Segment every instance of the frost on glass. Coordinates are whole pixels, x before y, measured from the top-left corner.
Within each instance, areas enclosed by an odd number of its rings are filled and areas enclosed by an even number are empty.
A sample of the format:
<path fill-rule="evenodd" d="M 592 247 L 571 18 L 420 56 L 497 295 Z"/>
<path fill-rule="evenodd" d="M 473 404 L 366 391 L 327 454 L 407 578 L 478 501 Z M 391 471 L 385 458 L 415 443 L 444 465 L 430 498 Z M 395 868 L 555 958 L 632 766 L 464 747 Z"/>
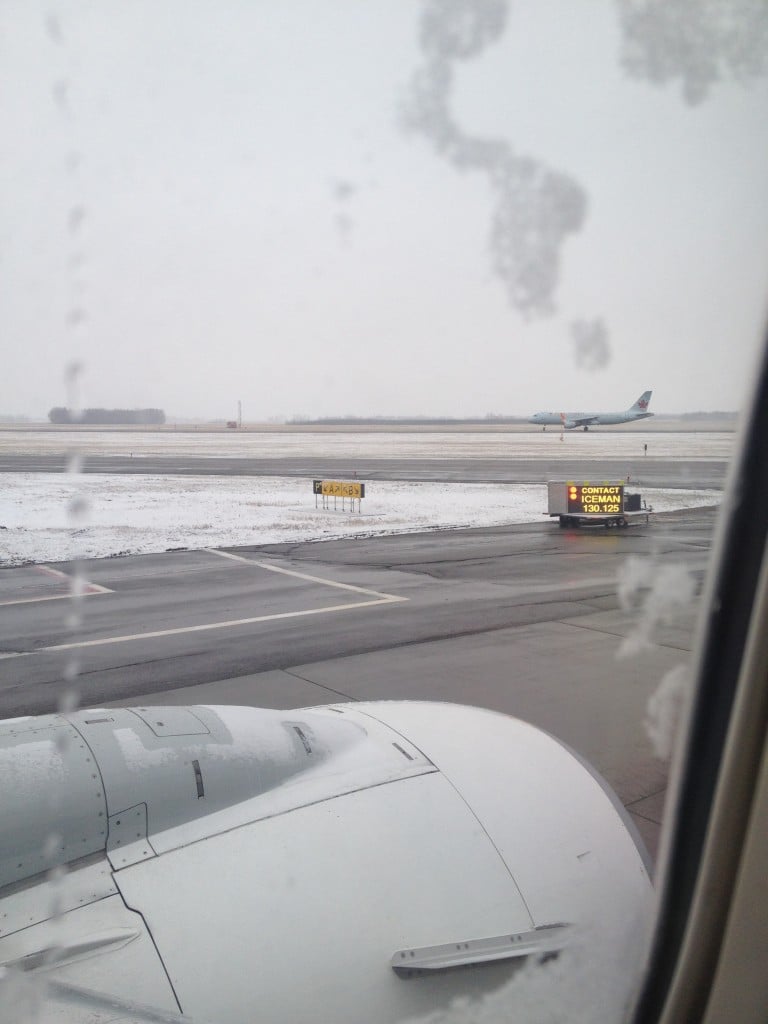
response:
<path fill-rule="evenodd" d="M 336 208 L 334 223 L 341 244 L 347 244 L 350 240 L 354 227 L 354 219 L 351 212 L 352 203 L 358 191 L 358 186 L 353 182 L 339 178 L 331 183 L 331 193 Z"/>
<path fill-rule="evenodd" d="M 402 111 L 402 122 L 409 131 L 423 135 L 441 156 L 460 171 L 477 171 L 485 176 L 494 197 L 488 242 L 494 271 L 502 281 L 511 304 L 528 319 L 555 312 L 555 294 L 559 275 L 560 251 L 566 236 L 581 229 L 587 209 L 586 193 L 571 176 L 547 166 L 533 156 L 516 153 L 506 140 L 477 137 L 456 122 L 451 107 L 452 91 L 457 63 L 476 56 L 502 36 L 507 24 L 508 6 L 505 0 L 429 0 L 423 7 L 419 40 L 424 62 L 414 75 Z"/>
<path fill-rule="evenodd" d="M 635 611 L 635 624 L 622 643 L 619 652 L 620 656 L 630 656 L 651 646 L 654 634 L 659 625 L 669 625 L 674 623 L 678 614 L 688 609 L 696 591 L 695 579 L 685 566 L 677 564 L 662 564 L 654 558 L 630 556 L 622 565 L 619 575 L 617 590 L 620 605 L 623 611 Z"/>
<path fill-rule="evenodd" d="M 586 370 L 598 370 L 604 368 L 610 361 L 611 353 L 606 325 L 600 317 L 591 321 L 579 320 L 571 324 L 571 332 L 574 342 L 576 366 Z"/>
<path fill-rule="evenodd" d="M 662 86 L 678 79 L 684 100 L 692 106 L 706 99 L 714 85 L 724 80 L 733 80 L 743 83 L 764 75 L 768 69 L 768 4 L 763 0 L 617 0 L 623 38 L 621 61 L 623 68 L 632 76 Z"/>
<path fill-rule="evenodd" d="M 618 584 L 618 593 L 621 609 L 635 613 L 634 625 L 619 647 L 619 657 L 633 656 L 652 646 L 654 635 L 660 625 L 673 625 L 680 614 L 689 609 L 696 593 L 696 581 L 690 571 L 683 566 L 674 564 L 662 565 L 656 559 L 631 556 L 622 564 Z M 646 711 L 645 728 L 656 756 L 663 760 L 669 760 L 691 689 L 691 677 L 688 665 L 681 663 L 667 672 L 649 699 Z"/>
<path fill-rule="evenodd" d="M 689 668 L 685 665 L 679 665 L 665 674 L 658 687 L 648 701 L 645 724 L 647 734 L 652 744 L 655 754 L 660 760 L 670 760 L 678 731 L 691 691 L 692 680 Z"/>
<path fill-rule="evenodd" d="M 66 470 L 73 487 L 67 503 L 67 523 L 75 545 L 76 553 L 69 575 L 69 598 L 65 624 L 73 639 L 80 633 L 83 623 L 83 603 L 86 582 L 79 556 L 83 547 L 83 537 L 87 530 L 90 511 L 90 501 L 83 484 L 83 455 L 73 448 L 68 455 Z M 69 654 L 62 671 L 63 685 L 59 698 L 59 711 L 64 714 L 75 710 L 78 702 L 76 683 L 80 670 L 80 662 L 74 654 Z M 65 375 L 67 406 L 74 420 L 78 419 L 81 413 L 81 380 L 84 368 L 81 362 L 72 361 L 67 366 Z"/>
<path fill-rule="evenodd" d="M 0 1020 L 28 1024 L 44 1019 L 43 1012 L 46 1002 L 46 986 L 45 981 L 38 972 L 24 972 L 17 969 L 0 966 Z"/>
<path fill-rule="evenodd" d="M 72 102 L 73 58 L 66 45 L 66 31 L 57 15 L 50 11 L 45 17 L 45 29 L 52 46 L 51 72 L 54 77 L 51 87 L 51 96 L 55 111 L 63 124 L 68 142 L 63 161 L 68 195 L 63 227 L 67 243 L 67 294 L 62 335 L 67 353 L 77 353 L 88 318 L 85 270 L 88 211 L 80 178 L 82 158 L 76 139 L 76 113 Z M 52 827 L 43 844 L 43 861 L 47 866 L 49 928 L 48 943 L 43 953 L 43 968 L 54 963 L 62 947 L 60 928 L 69 878 L 65 858 L 65 844 L 61 835 Z M 6 1001 L 0 1020 L 41 1020 L 46 981 L 44 971 L 30 971 L 28 976 L 10 971 L 0 998 Z M 72 448 L 64 467 L 69 492 L 66 510 L 68 533 L 78 543 L 87 529 L 89 500 L 82 486 L 83 456 Z M 65 616 L 65 626 L 73 641 L 82 631 L 85 581 L 80 564 L 76 559 L 68 570 L 69 594 Z M 80 660 L 70 651 L 61 667 L 61 682 L 58 694 L 58 710 L 63 715 L 75 710 L 79 702 L 77 682 L 80 671 Z M 81 419 L 83 362 L 71 356 L 64 372 L 66 403 L 72 423 Z M 61 730 L 53 744 L 58 756 L 64 756 L 70 741 L 68 730 Z M 50 805 L 50 819 L 54 820 L 54 807 Z"/>

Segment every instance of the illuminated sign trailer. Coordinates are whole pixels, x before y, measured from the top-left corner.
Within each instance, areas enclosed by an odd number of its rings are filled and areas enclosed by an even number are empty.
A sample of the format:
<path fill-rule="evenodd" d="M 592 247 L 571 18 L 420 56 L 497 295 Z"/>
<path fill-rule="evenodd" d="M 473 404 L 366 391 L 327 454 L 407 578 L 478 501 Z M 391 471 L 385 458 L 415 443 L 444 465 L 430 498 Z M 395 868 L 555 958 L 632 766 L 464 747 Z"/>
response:
<path fill-rule="evenodd" d="M 638 515 L 644 516 L 646 523 L 651 509 L 641 506 L 640 495 L 625 493 L 624 483 L 560 482 L 552 482 L 548 482 L 548 516 L 559 516 L 560 526 L 578 526 L 584 523 L 599 523 L 607 527 L 616 526 L 627 527 L 632 518 Z"/>
<path fill-rule="evenodd" d="M 623 512 L 624 498 L 624 486 L 620 484 L 615 485 L 607 484 L 582 484 L 568 483 L 567 488 L 567 509 L 568 513 L 585 514 L 617 514 Z"/>

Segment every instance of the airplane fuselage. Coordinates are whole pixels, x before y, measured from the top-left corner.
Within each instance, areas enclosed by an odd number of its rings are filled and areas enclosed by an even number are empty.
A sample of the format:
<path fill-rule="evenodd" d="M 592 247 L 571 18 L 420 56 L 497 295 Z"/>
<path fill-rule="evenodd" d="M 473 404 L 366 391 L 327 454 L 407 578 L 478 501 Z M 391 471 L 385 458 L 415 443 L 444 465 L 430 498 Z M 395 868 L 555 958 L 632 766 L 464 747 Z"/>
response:
<path fill-rule="evenodd" d="M 601 425 L 615 425 L 631 422 L 653 416 L 648 410 L 653 391 L 645 391 L 634 404 L 624 411 L 601 413 L 575 412 L 560 412 L 548 411 L 535 413 L 528 422 L 546 427 L 548 425 L 557 425 L 569 430 L 580 428 L 587 430 L 590 426 Z"/>
<path fill-rule="evenodd" d="M 655 414 L 649 412 L 639 413 L 622 412 L 599 414 L 580 412 L 567 412 L 562 414 L 554 412 L 538 412 L 531 417 L 528 422 L 544 426 L 549 425 L 562 426 L 566 429 L 575 429 L 579 427 L 598 425 L 613 425 L 626 423 L 650 417 Z"/>

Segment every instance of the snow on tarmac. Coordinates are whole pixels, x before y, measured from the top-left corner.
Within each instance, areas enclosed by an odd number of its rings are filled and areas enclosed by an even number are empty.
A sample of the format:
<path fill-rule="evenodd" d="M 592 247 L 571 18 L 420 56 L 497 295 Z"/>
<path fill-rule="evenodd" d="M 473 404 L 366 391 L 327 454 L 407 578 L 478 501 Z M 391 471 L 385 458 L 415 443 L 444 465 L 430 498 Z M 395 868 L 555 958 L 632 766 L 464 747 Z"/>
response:
<path fill-rule="evenodd" d="M 173 548 L 195 548 L 290 543 L 461 527 L 477 527 L 544 521 L 546 486 L 454 483 L 375 482 L 367 484 L 361 514 L 338 501 L 337 511 L 317 508 L 310 480 L 278 477 L 214 477 L 142 475 L 3 473 L 0 497 L 0 565 L 9 566 L 32 562 L 52 562 L 126 554 L 161 552 Z M 713 490 L 660 490 L 643 488 L 643 497 L 658 512 L 720 503 L 721 492 Z"/>
<path fill-rule="evenodd" d="M 546 486 L 454 483 L 368 482 L 361 514 L 339 506 L 336 511 L 316 508 L 310 479 L 272 477 L 5 473 L 0 476 L 0 565 L 163 551 L 169 549 L 285 543 L 462 527 L 474 527 L 545 521 Z M 282 457 L 348 457 L 352 474 L 355 458 L 424 459 L 538 459 L 636 457 L 647 442 L 649 457 L 686 459 L 728 459 L 735 438 L 729 432 L 665 433 L 576 432 L 559 437 L 559 432 L 460 432 L 270 431 L 262 432 L 84 431 L 0 431 L 0 454 L 60 455 L 65 465 L 68 456 L 117 455 L 175 459 L 182 456 L 274 458 L 277 471 Z M 642 495 L 657 511 L 716 504 L 722 496 L 717 490 L 643 490 Z"/>
<path fill-rule="evenodd" d="M 0 454 L 110 456 L 155 457 L 242 458 L 279 459 L 288 457 L 349 458 L 351 471 L 355 459 L 544 459 L 550 460 L 575 459 L 635 458 L 647 452 L 648 457 L 685 460 L 728 459 L 732 454 L 735 436 L 732 432 L 654 432 L 650 430 L 566 432 L 551 428 L 547 431 L 412 431 L 408 432 L 322 431 L 208 432 L 182 431 L 62 431 L 0 431 Z"/>

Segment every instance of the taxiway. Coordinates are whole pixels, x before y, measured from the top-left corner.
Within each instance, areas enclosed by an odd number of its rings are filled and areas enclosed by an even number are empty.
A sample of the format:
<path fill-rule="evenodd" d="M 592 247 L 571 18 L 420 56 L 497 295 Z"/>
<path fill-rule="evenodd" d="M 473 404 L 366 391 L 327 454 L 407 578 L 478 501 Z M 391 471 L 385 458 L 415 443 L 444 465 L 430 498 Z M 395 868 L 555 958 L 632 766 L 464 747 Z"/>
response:
<path fill-rule="evenodd" d="M 24 566 L 0 571 L 0 717 L 55 711 L 66 689 L 65 677 L 74 666 L 80 705 L 228 703 L 285 708 L 344 700 L 409 699 L 444 700 L 490 707 L 532 721 L 571 746 L 603 773 L 634 816 L 651 850 L 656 846 L 668 765 L 655 757 L 643 725 L 648 701 L 666 672 L 689 660 L 697 602 L 680 611 L 674 625 L 653 627 L 651 644 L 631 658 L 618 657 L 623 639 L 644 627 L 644 592 L 636 593 L 633 607 L 621 608 L 616 583 L 628 554 L 650 559 L 658 567 L 673 561 L 700 582 L 706 569 L 715 514 L 709 509 L 659 515 L 651 524 L 624 531 L 558 530 L 554 523 L 221 550 L 183 551 L 85 562 L 81 565 Z M 79 625 L 71 623 L 71 577 L 80 573 Z"/>

